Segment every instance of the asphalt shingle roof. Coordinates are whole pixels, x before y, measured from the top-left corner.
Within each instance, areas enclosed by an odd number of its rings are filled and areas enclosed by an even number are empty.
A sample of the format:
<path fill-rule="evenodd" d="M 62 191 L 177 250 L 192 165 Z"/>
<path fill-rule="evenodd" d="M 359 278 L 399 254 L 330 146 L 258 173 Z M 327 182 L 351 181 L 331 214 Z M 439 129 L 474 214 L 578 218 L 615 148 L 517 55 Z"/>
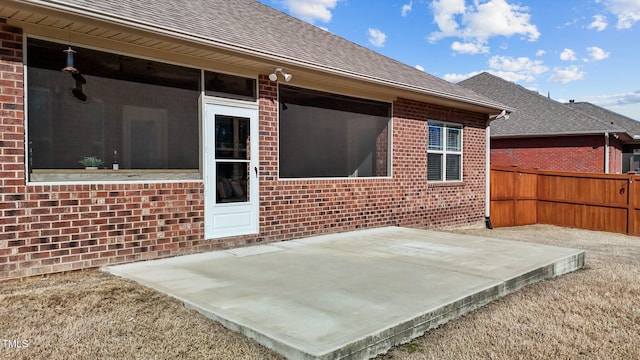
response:
<path fill-rule="evenodd" d="M 566 105 L 588 115 L 598 118 L 613 125 L 615 127 L 626 129 L 626 133 L 635 138 L 640 136 L 640 122 L 628 117 L 587 102 L 574 102 L 565 104 Z"/>
<path fill-rule="evenodd" d="M 129 26 L 142 27 L 154 31 L 169 32 L 173 35 L 271 59 L 279 59 L 305 67 L 335 72 L 377 82 L 389 83 L 418 92 L 498 109 L 505 108 L 501 103 L 387 57 L 253 0 L 41 0 L 37 1 L 24 1 L 90 17 L 95 17 Z"/>
<path fill-rule="evenodd" d="M 624 128 L 616 124 L 611 124 L 572 108 L 514 83 L 488 73 L 484 72 L 461 82 L 458 84 L 516 109 L 510 116 L 508 120 L 499 119 L 491 123 L 491 136 L 500 137 L 567 135 L 592 134 L 610 132 L 624 132 Z"/>

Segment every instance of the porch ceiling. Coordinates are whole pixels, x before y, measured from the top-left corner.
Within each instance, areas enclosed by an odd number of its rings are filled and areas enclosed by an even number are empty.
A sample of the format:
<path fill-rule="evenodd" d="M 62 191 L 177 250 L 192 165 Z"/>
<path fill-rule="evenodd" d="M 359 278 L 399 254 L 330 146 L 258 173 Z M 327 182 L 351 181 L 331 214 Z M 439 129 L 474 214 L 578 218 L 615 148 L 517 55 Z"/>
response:
<path fill-rule="evenodd" d="M 194 46 L 195 44 L 182 44 L 174 39 L 163 38 L 155 34 L 148 33 L 112 24 L 97 22 L 93 20 L 89 21 L 70 14 L 57 13 L 52 10 L 44 12 L 40 9 L 29 9 L 29 5 L 24 9 L 18 9 L 7 6 L 0 6 L 0 18 L 5 18 L 9 20 L 9 24 L 22 27 L 28 32 L 36 35 L 66 38 L 71 42 L 84 37 L 90 37 L 96 40 L 107 40 L 170 53 L 174 55 L 181 55 L 216 62 L 231 64 L 235 66 L 259 69 L 267 66 L 263 63 L 245 57 L 241 57 L 216 49 Z"/>
<path fill-rule="evenodd" d="M 398 87 L 392 84 L 378 83 L 355 78 L 289 63 L 285 60 L 271 59 L 263 56 L 237 52 L 211 44 L 193 41 L 169 34 L 156 32 L 152 29 L 134 28 L 108 21 L 66 12 L 19 1 L 9 1 L 8 5 L 0 5 L 0 18 L 6 18 L 9 25 L 22 28 L 28 35 L 65 41 L 73 45 L 74 43 L 115 50 L 130 55 L 142 55 L 175 63 L 247 76 L 254 76 L 271 73 L 275 67 L 284 67 L 295 76 L 290 84 L 390 102 L 398 98 L 405 98 L 458 109 L 490 114 L 499 112 L 495 106 L 473 103 Z"/>

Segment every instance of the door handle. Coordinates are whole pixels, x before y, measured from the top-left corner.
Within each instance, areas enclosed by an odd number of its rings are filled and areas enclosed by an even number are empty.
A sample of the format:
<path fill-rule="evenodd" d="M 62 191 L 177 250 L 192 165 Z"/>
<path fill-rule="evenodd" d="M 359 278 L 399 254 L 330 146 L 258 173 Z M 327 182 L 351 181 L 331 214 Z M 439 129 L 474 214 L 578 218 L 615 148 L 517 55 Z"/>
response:
<path fill-rule="evenodd" d="M 257 167 L 254 167 L 254 169 L 256 177 L 258 177 L 258 171 Z"/>

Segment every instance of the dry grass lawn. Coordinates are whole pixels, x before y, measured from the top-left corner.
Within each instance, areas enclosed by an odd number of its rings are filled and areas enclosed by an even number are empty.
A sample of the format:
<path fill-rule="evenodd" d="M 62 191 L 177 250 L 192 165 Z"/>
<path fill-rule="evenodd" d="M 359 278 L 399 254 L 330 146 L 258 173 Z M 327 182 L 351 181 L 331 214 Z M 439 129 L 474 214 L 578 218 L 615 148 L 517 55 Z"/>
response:
<path fill-rule="evenodd" d="M 640 238 L 608 233 L 577 230 L 538 225 L 525 227 L 490 230 L 480 229 L 458 230 L 469 234 L 587 249 L 587 269 L 552 280 L 534 284 L 428 333 L 424 336 L 394 349 L 379 359 L 640 359 Z M 278 355 L 183 306 L 177 301 L 131 282 L 96 271 L 85 271 L 0 284 L 0 359 L 174 359 L 181 358 L 204 359 L 279 359 Z M 28 348 L 15 348 L 6 342 L 28 340 Z"/>
<path fill-rule="evenodd" d="M 540 225 L 489 230 L 485 229 L 472 229 L 455 231 L 468 234 L 583 249 L 587 251 L 586 269 L 526 287 L 520 291 L 509 295 L 463 317 L 453 321 L 405 345 L 396 348 L 380 358 L 385 359 L 640 359 L 640 238 L 611 233 L 587 231 Z"/>

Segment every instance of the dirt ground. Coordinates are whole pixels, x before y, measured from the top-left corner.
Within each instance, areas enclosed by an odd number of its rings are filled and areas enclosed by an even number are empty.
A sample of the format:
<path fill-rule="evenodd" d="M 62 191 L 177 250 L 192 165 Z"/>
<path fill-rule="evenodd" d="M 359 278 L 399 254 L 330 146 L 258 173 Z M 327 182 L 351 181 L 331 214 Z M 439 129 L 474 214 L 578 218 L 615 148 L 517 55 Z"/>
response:
<path fill-rule="evenodd" d="M 585 249 L 587 253 L 587 269 L 529 286 L 430 332 L 411 342 L 393 349 L 378 359 L 637 359 L 640 353 L 640 238 L 615 234 L 537 225 L 493 230 L 479 229 L 454 230 L 462 233 Z M 280 359 L 277 355 L 258 344 L 184 307 L 181 303 L 157 292 L 128 281 L 96 271 L 83 271 L 0 284 L 0 359 Z"/>

